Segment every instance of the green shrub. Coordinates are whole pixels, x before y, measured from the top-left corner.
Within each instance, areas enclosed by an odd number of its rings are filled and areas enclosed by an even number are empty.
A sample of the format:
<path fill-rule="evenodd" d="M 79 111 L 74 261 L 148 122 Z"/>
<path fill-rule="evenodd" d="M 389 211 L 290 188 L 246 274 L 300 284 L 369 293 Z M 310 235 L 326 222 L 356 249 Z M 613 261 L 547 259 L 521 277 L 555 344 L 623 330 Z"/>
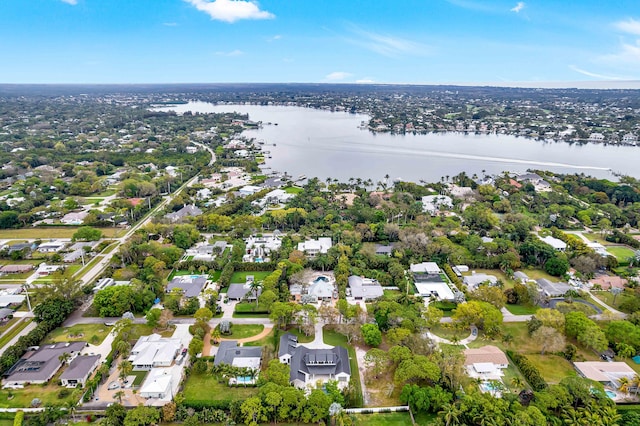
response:
<path fill-rule="evenodd" d="M 24 418 L 24 412 L 20 410 L 16 412 L 16 415 L 13 422 L 13 426 L 22 426 Z"/>
<path fill-rule="evenodd" d="M 548 386 L 537 368 L 530 362 L 526 356 L 510 351 L 506 351 L 507 355 L 511 358 L 514 363 L 519 369 L 527 381 L 535 391 L 541 391 L 547 388 Z"/>

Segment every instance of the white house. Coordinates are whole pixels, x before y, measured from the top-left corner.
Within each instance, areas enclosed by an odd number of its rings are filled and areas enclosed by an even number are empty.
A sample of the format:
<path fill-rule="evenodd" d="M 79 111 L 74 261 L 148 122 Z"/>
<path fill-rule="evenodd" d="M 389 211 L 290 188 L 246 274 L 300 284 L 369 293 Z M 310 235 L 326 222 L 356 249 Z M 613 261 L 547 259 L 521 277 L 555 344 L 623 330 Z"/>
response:
<path fill-rule="evenodd" d="M 497 284 L 498 280 L 495 276 L 482 273 L 477 273 L 474 271 L 472 271 L 472 274 L 468 276 L 464 276 L 463 281 L 466 286 L 471 290 L 477 288 L 480 284 L 485 284 L 492 286 Z"/>
<path fill-rule="evenodd" d="M 328 250 L 332 247 L 332 241 L 330 237 L 322 237 L 315 240 L 307 240 L 303 242 L 298 243 L 297 250 L 304 252 L 306 256 L 310 258 L 314 258 L 320 254 L 326 254 Z"/>
<path fill-rule="evenodd" d="M 557 251 L 565 251 L 567 247 L 567 244 L 563 241 L 554 237 L 550 236 L 543 237 L 545 238 L 540 237 L 541 240 L 545 243 L 551 246 Z"/>
<path fill-rule="evenodd" d="M 254 194 L 263 189 L 259 187 L 252 185 L 248 185 L 239 189 L 238 192 L 240 196 L 249 196 Z"/>
<path fill-rule="evenodd" d="M 164 338 L 157 334 L 153 334 L 149 336 L 141 336 L 135 345 L 131 350 L 129 360 L 132 364 L 134 370 L 150 370 L 154 367 L 167 367 L 171 365 L 178 352 L 182 346 L 180 339 L 176 338 Z"/>
<path fill-rule="evenodd" d="M 43 253 L 55 253 L 60 251 L 63 250 L 67 243 L 66 242 L 58 241 L 49 241 L 51 242 L 41 243 L 37 250 Z"/>
<path fill-rule="evenodd" d="M 422 197 L 421 202 L 423 207 L 423 211 L 433 216 L 435 216 L 443 207 L 449 209 L 453 208 L 453 204 L 452 200 L 449 196 L 441 195 L 429 195 Z"/>
<path fill-rule="evenodd" d="M 415 275 L 440 275 L 440 269 L 436 262 L 423 262 L 418 264 L 410 264 L 410 271 Z"/>
<path fill-rule="evenodd" d="M 148 374 L 139 391 L 140 396 L 144 398 L 170 399 L 172 395 L 171 394 L 173 380 L 172 379 L 171 369 L 163 368 L 153 368 Z"/>
<path fill-rule="evenodd" d="M 89 215 L 88 211 L 83 211 L 79 212 L 72 212 L 67 214 L 60 219 L 60 222 L 67 225 L 81 225 L 86 217 Z"/>

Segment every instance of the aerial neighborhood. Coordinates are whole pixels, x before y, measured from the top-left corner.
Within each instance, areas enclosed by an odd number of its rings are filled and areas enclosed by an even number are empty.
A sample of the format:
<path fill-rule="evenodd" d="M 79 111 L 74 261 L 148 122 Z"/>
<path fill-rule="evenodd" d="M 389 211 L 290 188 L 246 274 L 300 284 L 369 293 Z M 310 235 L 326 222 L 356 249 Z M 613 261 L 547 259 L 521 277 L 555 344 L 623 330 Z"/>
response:
<path fill-rule="evenodd" d="M 0 421 L 24 420 L 24 424 L 184 425 L 209 424 L 389 424 L 448 425 L 639 424 L 640 418 L 640 180 L 624 175 L 612 180 L 540 170 L 474 174 L 455 171 L 432 182 L 395 179 L 376 169 L 377 181 L 355 177 L 345 180 L 290 175 L 267 166 L 275 142 L 254 137 L 267 124 L 240 113 L 183 113 L 163 111 L 167 105 L 187 103 L 195 94 L 142 92 L 47 97 L 6 96 L 0 104 L 1 160 L 0 180 Z M 514 100 L 508 118 L 499 123 L 492 114 L 473 115 L 454 107 L 446 114 L 436 113 L 453 95 L 435 92 L 432 109 L 418 108 L 418 93 L 407 94 L 402 107 L 397 98 L 375 93 L 381 113 L 365 96 L 347 91 L 341 96 L 309 92 L 305 102 L 258 92 L 201 93 L 206 102 L 288 105 L 345 112 L 350 104 L 373 114 L 362 131 L 404 133 L 429 131 L 514 133 L 535 138 L 531 126 L 554 101 L 540 93 L 525 110 Z M 571 116 L 548 125 L 544 134 L 556 140 L 588 139 L 596 143 L 635 144 L 639 126 L 626 123 L 589 135 L 579 117 Z M 605 97 L 595 115 L 620 111 Z M 401 108 L 407 113 L 401 126 L 390 114 Z M 495 97 L 468 109 L 480 111 L 504 94 Z M 471 104 L 480 91 L 460 93 Z M 527 110 L 527 120 L 517 121 L 511 114 Z M 576 101 L 576 110 L 584 109 L 587 101 Z"/>

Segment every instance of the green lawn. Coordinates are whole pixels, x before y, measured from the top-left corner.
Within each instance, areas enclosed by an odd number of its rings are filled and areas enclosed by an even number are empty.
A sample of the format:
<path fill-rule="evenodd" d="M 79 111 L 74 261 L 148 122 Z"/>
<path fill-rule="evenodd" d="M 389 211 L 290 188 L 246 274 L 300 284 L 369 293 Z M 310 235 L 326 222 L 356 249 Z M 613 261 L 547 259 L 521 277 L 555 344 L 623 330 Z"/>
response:
<path fill-rule="evenodd" d="M 538 269 L 524 269 L 521 271 L 528 275 L 529 278 L 534 280 L 543 279 L 541 278 L 547 279 L 553 282 L 557 282 L 558 281 L 558 277 L 551 276 L 551 275 L 542 270 Z"/>
<path fill-rule="evenodd" d="M 385 426 L 390 425 L 397 426 L 411 426 L 412 422 L 411 417 L 409 412 L 394 412 L 392 413 L 359 414 L 355 414 L 351 416 L 354 425 L 379 426 Z"/>
<path fill-rule="evenodd" d="M 625 262 L 631 257 L 635 255 L 634 250 L 628 247 L 624 246 L 613 246 L 611 247 L 607 247 L 607 251 L 617 258 L 618 262 Z"/>
<path fill-rule="evenodd" d="M 78 228 L 79 227 L 67 226 L 57 226 L 53 227 L 34 227 L 19 229 L 4 229 L 0 230 L 0 239 L 41 239 L 64 238 L 71 238 Z M 99 228 L 106 238 L 116 237 L 121 230 L 120 228 L 108 227 L 110 228 Z"/>
<path fill-rule="evenodd" d="M 430 329 L 431 332 L 437 336 L 445 339 L 450 340 L 456 338 L 459 340 L 469 337 L 470 333 L 471 333 L 469 329 L 461 330 L 453 327 L 448 324 L 442 324 L 442 323 L 437 326 Z"/>
<path fill-rule="evenodd" d="M 537 354 L 528 354 L 527 357 L 538 369 L 547 383 L 552 384 L 556 384 L 566 377 L 572 376 L 576 376 L 577 374 L 569 361 L 559 356 L 547 354 L 543 355 Z"/>
<path fill-rule="evenodd" d="M 71 327 L 60 327 L 50 332 L 44 341 L 48 343 L 52 343 L 72 341 L 86 341 L 95 345 L 99 345 L 111 331 L 112 327 L 106 326 L 102 323 L 97 324 L 78 324 Z"/>
<path fill-rule="evenodd" d="M 354 381 L 358 397 L 357 398 L 357 406 L 363 406 L 362 393 L 362 387 L 361 387 L 357 358 L 353 346 L 348 345 L 346 336 L 335 331 L 324 328 L 323 333 L 323 340 L 325 344 L 336 346 L 342 346 L 347 348 L 350 360 L 350 366 L 352 374 L 351 377 Z"/>
<path fill-rule="evenodd" d="M 296 187 L 292 186 L 288 187 L 283 188 L 283 189 L 286 193 L 293 194 L 297 194 L 303 191 L 303 188 Z"/>
<path fill-rule="evenodd" d="M 146 324 L 134 324 L 131 330 L 131 334 L 130 339 L 131 341 L 139 339 L 142 336 L 146 336 L 150 335 L 154 333 L 154 328 Z M 175 326 L 169 326 L 168 330 L 157 332 L 163 337 L 167 337 L 167 338 L 172 336 L 175 329 Z"/>
<path fill-rule="evenodd" d="M 186 403 L 192 402 L 205 404 L 214 401 L 226 401 L 243 400 L 258 394 L 258 388 L 254 387 L 230 387 L 223 383 L 219 383 L 215 377 L 207 373 L 201 375 L 191 374 L 186 381 L 183 393 L 184 393 Z"/>
<path fill-rule="evenodd" d="M 6 345 L 28 325 L 32 320 L 32 318 L 25 318 L 18 324 L 13 328 L 6 333 L 3 333 L 0 339 L 0 349 Z"/>
<path fill-rule="evenodd" d="M 229 339 L 239 339 L 246 338 L 257 335 L 264 330 L 264 325 L 260 324 L 233 324 L 231 328 L 232 333 L 222 337 Z"/>
<path fill-rule="evenodd" d="M 64 406 L 67 402 L 71 400 L 73 389 L 69 393 L 65 398 L 59 398 L 59 392 L 65 388 L 57 385 L 58 379 L 62 369 L 47 385 L 28 385 L 21 389 L 10 390 L 4 389 L 0 389 L 0 408 L 27 408 L 31 406 L 31 401 L 35 398 L 39 398 L 42 402 L 42 406 Z"/>
<path fill-rule="evenodd" d="M 261 281 L 274 271 L 240 271 L 234 273 L 231 278 L 230 282 L 233 283 L 242 283 L 242 284 L 246 283 L 246 276 L 253 276 L 255 281 Z"/>
<path fill-rule="evenodd" d="M 539 308 L 539 306 L 531 305 L 514 305 L 508 304 L 504 307 L 506 307 L 508 311 L 515 315 L 527 315 L 534 314 Z"/>
<path fill-rule="evenodd" d="M 148 373 L 148 371 L 134 371 L 130 374 L 136 377 L 133 382 L 131 386 L 139 386 L 142 384 Z"/>
<path fill-rule="evenodd" d="M 614 296 L 611 292 L 607 291 L 593 291 L 592 295 L 596 297 L 602 301 L 609 306 L 617 309 L 621 303 L 630 298 L 634 298 L 635 297 L 631 294 L 622 293 L 617 296 L 615 300 L 615 304 L 613 304 Z M 601 306 L 596 304 L 599 308 Z"/>

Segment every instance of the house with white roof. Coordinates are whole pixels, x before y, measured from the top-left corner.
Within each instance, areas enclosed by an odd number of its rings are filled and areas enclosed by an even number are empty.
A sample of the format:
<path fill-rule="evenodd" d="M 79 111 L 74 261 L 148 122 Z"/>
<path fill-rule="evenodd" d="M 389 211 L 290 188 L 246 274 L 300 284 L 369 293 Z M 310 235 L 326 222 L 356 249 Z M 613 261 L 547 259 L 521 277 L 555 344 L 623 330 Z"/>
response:
<path fill-rule="evenodd" d="M 63 250 L 67 244 L 66 242 L 53 240 L 54 241 L 45 242 L 39 245 L 37 250 L 43 253 L 54 253 L 59 252 Z"/>
<path fill-rule="evenodd" d="M 167 367 L 171 365 L 182 346 L 181 340 L 177 338 L 164 338 L 158 334 L 153 334 L 149 336 L 141 336 L 135 345 L 131 350 L 129 360 L 132 364 L 134 370 L 150 370 L 155 367 Z"/>
<path fill-rule="evenodd" d="M 171 369 L 165 368 L 155 368 L 150 370 L 139 391 L 140 396 L 144 398 L 171 399 L 172 393 L 173 378 Z"/>
<path fill-rule="evenodd" d="M 451 197 L 444 195 L 430 195 L 422 197 L 421 201 L 424 212 L 434 216 L 443 208 L 448 209 L 453 208 L 453 203 Z"/>
<path fill-rule="evenodd" d="M 60 219 L 60 222 L 67 225 L 81 225 L 86 217 L 89 215 L 88 211 L 83 211 L 79 212 L 72 212 L 67 214 Z"/>
<path fill-rule="evenodd" d="M 551 246 L 557 251 L 565 251 L 567 247 L 567 244 L 563 241 L 554 237 L 550 236 L 545 236 L 547 237 L 540 237 L 541 240 L 545 243 Z"/>
<path fill-rule="evenodd" d="M 353 299 L 358 300 L 369 301 L 377 299 L 384 295 L 383 288 L 377 280 L 353 275 L 348 278 L 348 285 L 347 294 L 351 296 Z"/>
<path fill-rule="evenodd" d="M 238 190 L 239 195 L 244 197 L 252 195 L 262 190 L 262 188 L 257 186 L 252 185 L 248 185 L 243 187 Z"/>
<path fill-rule="evenodd" d="M 476 289 L 479 285 L 486 284 L 492 286 L 496 285 L 498 281 L 497 277 L 483 273 L 477 273 L 474 271 L 472 271 L 472 275 L 464 276 L 463 281 L 466 286 L 471 290 Z"/>
<path fill-rule="evenodd" d="M 314 258 L 320 254 L 326 254 L 328 250 L 332 247 L 332 241 L 330 237 L 322 237 L 315 240 L 313 239 L 298 243 L 297 249 L 305 254 L 309 258 Z"/>

